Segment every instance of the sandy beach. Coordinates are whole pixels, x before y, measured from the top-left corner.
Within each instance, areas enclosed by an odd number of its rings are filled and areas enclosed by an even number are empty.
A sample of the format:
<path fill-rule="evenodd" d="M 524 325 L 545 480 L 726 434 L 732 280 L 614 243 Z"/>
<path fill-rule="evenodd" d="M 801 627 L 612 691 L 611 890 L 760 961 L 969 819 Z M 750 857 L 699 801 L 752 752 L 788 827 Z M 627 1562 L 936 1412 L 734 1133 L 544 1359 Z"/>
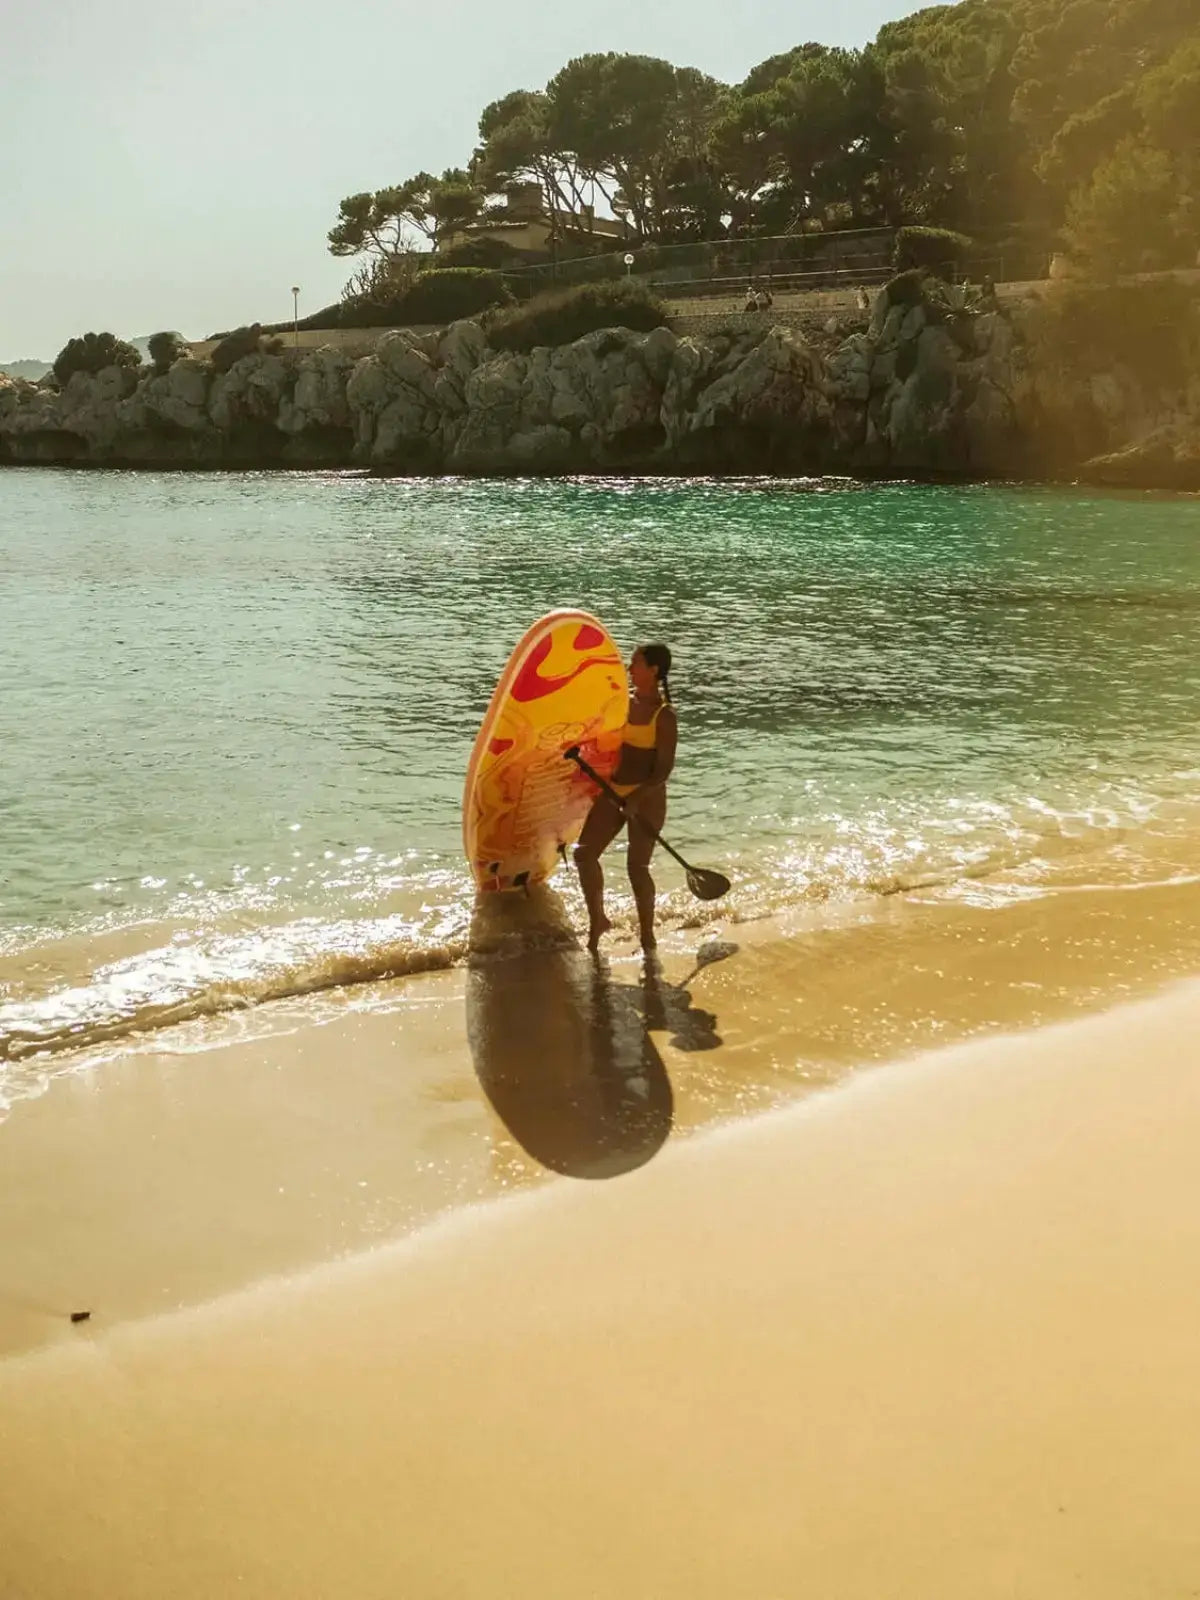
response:
<path fill-rule="evenodd" d="M 994 906 L 910 905 L 839 927 L 749 925 L 667 951 L 656 985 L 627 957 L 598 970 L 571 948 L 422 977 L 170 1032 L 96 1068 L 57 1075 L 0 1128 L 1 1367 L 0 1593 L 15 1600 L 158 1596 L 492 1595 L 1177 1596 L 1200 1587 L 1193 1509 L 1200 1482 L 1193 1334 L 1200 1311 L 1200 1219 L 1193 1178 L 1200 1139 L 1196 885 L 1166 885 Z"/>
<path fill-rule="evenodd" d="M 836 11 L 819 43 L 781 7 L 426 10 L 239 6 L 236 20 L 132 0 L 119 11 L 24 6 L 3 101 L 17 141 L 0 276 L 0 438 L 0 1600 L 1200 1600 L 1200 0 L 991 0 L 912 11 L 891 0 Z M 390 71 L 387 95 L 364 90 L 361 40 Z M 82 248 L 56 249 L 66 191 Z"/>

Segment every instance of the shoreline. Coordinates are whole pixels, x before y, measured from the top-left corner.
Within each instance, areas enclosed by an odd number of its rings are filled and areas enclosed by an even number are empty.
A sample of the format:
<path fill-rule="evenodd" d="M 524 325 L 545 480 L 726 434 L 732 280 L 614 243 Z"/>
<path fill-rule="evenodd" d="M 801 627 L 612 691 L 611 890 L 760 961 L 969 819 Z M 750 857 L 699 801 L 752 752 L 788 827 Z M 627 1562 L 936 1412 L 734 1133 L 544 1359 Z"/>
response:
<path fill-rule="evenodd" d="M 1095 287 L 1079 296 L 951 306 L 938 288 L 899 276 L 883 286 L 868 312 L 815 329 L 802 317 L 683 331 L 664 320 L 648 331 L 601 327 L 571 341 L 493 351 L 481 324 L 467 319 L 425 332 L 394 328 L 358 359 L 329 345 L 301 352 L 264 348 L 257 325 L 231 335 L 217 364 L 184 355 L 165 368 L 112 367 L 71 373 L 59 391 L 0 379 L 0 456 L 34 464 L 317 470 L 361 465 L 387 476 L 441 472 L 517 477 L 584 472 L 658 475 L 715 464 L 728 471 L 809 472 L 959 481 L 1082 481 L 1193 492 L 1200 488 L 1200 456 L 1183 373 L 1164 391 L 1161 374 L 1129 365 L 1114 341 L 1086 341 L 1065 378 L 1056 365 L 1056 341 L 1105 308 L 1115 319 L 1161 301 L 1160 285 Z M 1173 284 L 1168 302 L 1182 338 L 1194 314 L 1194 284 Z"/>
<path fill-rule="evenodd" d="M 208 1597 L 234 1588 L 251 1597 L 490 1593 L 688 1596 L 794 1593 L 796 1583 L 847 1600 L 923 1594 L 1166 1600 L 1194 1585 L 1200 1547 L 1190 1516 L 1200 1478 L 1193 1332 L 1200 1307 L 1200 1233 L 1192 1200 L 1200 1121 L 1200 984 L 1092 1017 L 911 1056 L 794 1107 L 727 1126 L 672 1148 L 619 1183 L 558 1184 L 499 1206 L 471 1207 L 400 1241 L 167 1316 L 75 1329 L 60 1345 L 0 1362 L 0 1422 L 11 1486 L 0 1502 L 0 1577 L 14 1594 Z M 58 1536 L 68 1484 L 74 1537 Z"/>
<path fill-rule="evenodd" d="M 0 1355 L 71 1339 L 70 1310 L 91 1309 L 96 1331 L 225 1295 L 266 1276 L 295 1272 L 424 1227 L 436 1216 L 565 1175 L 568 1188 L 635 1174 L 696 1133 L 798 1100 L 869 1070 L 887 1077 L 896 1061 L 922 1050 L 1094 1013 L 1200 972 L 1200 885 L 1194 881 L 1023 898 L 986 908 L 912 894 L 869 906 L 797 909 L 785 917 L 673 933 L 656 974 L 622 946 L 597 964 L 575 945 L 551 947 L 254 1007 L 45 1063 L 0 1126 Z"/>
<path fill-rule="evenodd" d="M 541 469 L 534 465 L 504 470 L 405 471 L 398 468 L 321 460 L 282 462 L 277 459 L 212 462 L 121 460 L 92 461 L 75 459 L 9 461 L 0 456 L 0 471 L 171 474 L 207 476 L 271 475 L 347 478 L 386 481 L 488 481 L 662 480 L 778 483 L 839 480 L 859 486 L 971 487 L 1074 490 L 1089 493 L 1184 496 L 1200 496 L 1200 468 L 1172 475 L 1175 481 L 1159 481 L 1153 472 L 1124 479 L 1102 475 L 1080 476 L 1078 467 L 1058 473 L 1025 474 L 1019 471 L 996 473 L 925 470 L 847 471 L 842 464 L 803 471 L 793 463 L 778 471 L 751 467 L 744 471 L 697 472 L 694 464 L 649 463 L 638 466 L 616 464 L 606 471 L 591 464 L 579 470 Z"/>

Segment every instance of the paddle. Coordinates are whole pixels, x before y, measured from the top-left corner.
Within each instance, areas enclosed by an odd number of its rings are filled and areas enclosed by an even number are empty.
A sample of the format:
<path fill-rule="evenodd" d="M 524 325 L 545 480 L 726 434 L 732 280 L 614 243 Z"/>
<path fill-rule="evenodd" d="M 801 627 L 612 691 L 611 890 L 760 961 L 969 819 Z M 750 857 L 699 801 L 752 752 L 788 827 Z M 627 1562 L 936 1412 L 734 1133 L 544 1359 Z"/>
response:
<path fill-rule="evenodd" d="M 685 870 L 688 887 L 698 899 L 708 901 L 718 899 L 729 891 L 731 884 L 728 878 L 716 871 L 693 867 L 642 817 L 631 818 L 651 833 L 656 840 Z M 625 812 L 625 802 L 604 778 L 583 759 L 578 746 L 573 746 L 564 752 L 564 758 L 572 761 Z"/>

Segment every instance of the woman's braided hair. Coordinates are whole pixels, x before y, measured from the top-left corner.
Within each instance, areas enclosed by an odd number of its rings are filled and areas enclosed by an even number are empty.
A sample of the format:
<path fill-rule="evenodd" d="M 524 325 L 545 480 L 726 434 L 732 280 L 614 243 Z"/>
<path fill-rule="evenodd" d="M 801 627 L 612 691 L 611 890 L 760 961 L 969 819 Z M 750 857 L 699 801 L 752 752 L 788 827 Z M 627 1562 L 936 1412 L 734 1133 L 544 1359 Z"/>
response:
<path fill-rule="evenodd" d="M 669 675 L 671 667 L 671 652 L 665 644 L 654 643 L 639 647 L 640 653 L 647 664 L 657 671 L 659 683 L 667 705 L 672 703 L 669 682 Z"/>

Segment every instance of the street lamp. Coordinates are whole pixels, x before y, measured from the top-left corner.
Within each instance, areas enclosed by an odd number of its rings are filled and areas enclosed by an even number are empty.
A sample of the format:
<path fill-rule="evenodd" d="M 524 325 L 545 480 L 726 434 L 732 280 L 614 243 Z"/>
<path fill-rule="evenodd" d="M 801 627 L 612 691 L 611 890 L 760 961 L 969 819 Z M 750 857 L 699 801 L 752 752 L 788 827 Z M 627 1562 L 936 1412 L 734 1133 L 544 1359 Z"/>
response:
<path fill-rule="evenodd" d="M 626 276 L 629 277 L 636 258 L 632 253 L 626 252 L 624 255 L 623 260 L 626 270 Z"/>
<path fill-rule="evenodd" d="M 291 292 L 293 296 L 294 348 L 298 348 L 298 297 L 300 290 L 299 286 L 292 286 Z"/>

